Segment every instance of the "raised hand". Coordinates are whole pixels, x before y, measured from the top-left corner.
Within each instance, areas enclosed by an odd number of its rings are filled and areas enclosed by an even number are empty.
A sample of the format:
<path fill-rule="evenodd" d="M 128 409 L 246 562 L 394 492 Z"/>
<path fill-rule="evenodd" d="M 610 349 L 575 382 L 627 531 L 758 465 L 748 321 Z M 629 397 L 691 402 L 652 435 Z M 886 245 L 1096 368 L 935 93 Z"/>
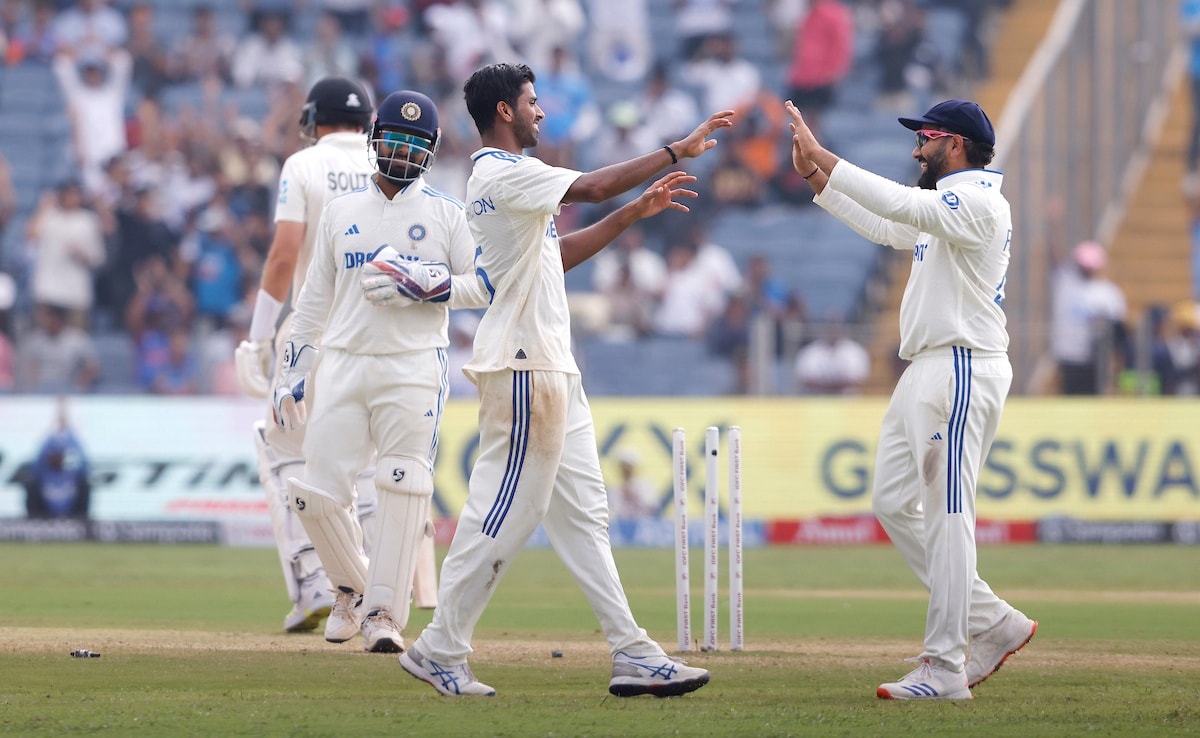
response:
<path fill-rule="evenodd" d="M 679 171 L 673 171 L 654 182 L 631 204 L 638 218 L 650 217 L 668 209 L 690 212 L 689 208 L 675 199 L 681 197 L 697 198 L 699 193 L 684 187 L 698 180 L 695 176 Z"/>
<path fill-rule="evenodd" d="M 713 133 L 719 129 L 733 126 L 732 118 L 736 112 L 732 110 L 725 110 L 713 114 L 682 140 L 671 145 L 671 149 L 679 159 L 688 158 L 696 158 L 717 145 L 717 140 L 707 138 Z"/>

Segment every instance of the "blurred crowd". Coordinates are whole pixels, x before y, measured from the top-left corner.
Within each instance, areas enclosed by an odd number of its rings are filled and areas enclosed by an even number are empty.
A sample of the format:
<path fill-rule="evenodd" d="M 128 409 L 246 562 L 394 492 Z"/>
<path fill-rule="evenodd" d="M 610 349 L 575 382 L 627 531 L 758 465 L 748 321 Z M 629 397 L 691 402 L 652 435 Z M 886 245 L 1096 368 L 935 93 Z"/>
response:
<path fill-rule="evenodd" d="M 430 184 L 460 198 L 477 138 L 462 101 L 461 82 L 484 62 L 522 60 L 534 68 L 545 121 L 536 155 L 554 164 L 589 169 L 653 149 L 682 136 L 713 109 L 738 108 L 739 122 L 704 175 L 704 213 L 652 220 L 596 259 L 586 288 L 604 297 L 601 328 L 613 340 L 686 335 L 736 367 L 734 392 L 746 392 L 752 327 L 766 319 L 776 356 L 795 364 L 796 392 L 854 392 L 866 376 L 860 350 L 816 351 L 849 340 L 842 315 L 819 315 L 811 326 L 803 301 L 751 244 L 719 244 L 712 237 L 712 221 L 728 208 L 803 207 L 809 194 L 791 167 L 781 100 L 798 100 L 818 128 L 852 70 L 868 70 L 878 110 L 910 112 L 936 97 L 960 93 L 989 74 L 988 43 L 995 19 L 1008 0 L 231 0 L 187 3 L 92 0 L 7 0 L 0 8 L 0 56 L 8 68 L 39 65 L 51 70 L 70 131 L 69 147 L 56 140 L 64 165 L 28 213 L 19 212 L 11 167 L 0 158 L 0 223 L 8 249 L 0 255 L 0 391 L 81 393 L 125 386 L 159 394 L 234 393 L 232 350 L 244 335 L 271 233 L 280 162 L 299 147 L 298 114 L 311 83 L 329 74 L 356 76 L 380 99 L 397 88 L 419 89 L 437 100 L 445 130 Z M 767 13 L 771 48 L 746 56 L 739 19 L 748 13 Z M 96 346 L 98 340 L 126 342 L 133 359 L 127 376 L 112 377 Z M 960 16 L 958 39 L 938 39 L 926 30 L 926 15 L 934 8 Z M 650 20 L 658 2 L 671 4 L 673 38 L 664 38 Z M 565 209 L 559 229 L 571 230 L 602 214 L 583 207 Z"/>

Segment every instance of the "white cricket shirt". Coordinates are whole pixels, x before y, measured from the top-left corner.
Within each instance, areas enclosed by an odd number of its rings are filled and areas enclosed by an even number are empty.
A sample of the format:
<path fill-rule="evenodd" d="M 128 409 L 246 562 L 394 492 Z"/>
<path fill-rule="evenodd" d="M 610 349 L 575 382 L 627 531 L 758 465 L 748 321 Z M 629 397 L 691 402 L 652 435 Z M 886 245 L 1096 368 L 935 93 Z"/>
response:
<path fill-rule="evenodd" d="M 473 153 L 474 168 L 467 184 L 466 218 L 476 243 L 476 270 L 492 295 L 491 304 L 477 329 L 472 358 L 463 369 L 469 375 L 508 369 L 580 373 L 570 348 L 570 323 L 561 253 L 554 218 L 561 208 L 563 196 L 582 172 L 548 165 L 538 159 L 487 147 Z"/>
<path fill-rule="evenodd" d="M 448 347 L 448 309 L 485 307 L 489 296 L 474 272 L 474 246 L 464 218 L 462 203 L 429 187 L 421 177 L 389 201 L 372 179 L 368 187 L 331 200 L 322 213 L 305 283 L 296 301 L 290 340 L 367 356 Z M 378 306 L 365 299 L 360 282 L 362 265 L 377 258 L 443 262 L 449 265 L 453 275 L 450 300 L 439 303 L 412 303 Z"/>
<path fill-rule="evenodd" d="M 957 345 L 983 351 L 1006 352 L 1009 342 L 1003 305 L 1012 229 L 1010 206 L 1000 191 L 1003 175 L 992 170 L 972 169 L 951 173 L 938 181 L 936 191 L 901 185 L 842 160 L 833 168 L 827 187 L 813 200 L 866 239 L 898 249 L 913 249 L 913 262 L 900 309 L 900 357 L 907 360 L 926 350 Z"/>
<path fill-rule="evenodd" d="M 314 145 L 296 152 L 287 158 L 281 169 L 274 220 L 308 224 L 292 279 L 292 297 L 298 295 L 303 285 L 316 238 L 317 220 L 326 204 L 335 197 L 367 186 L 375 169 L 368 157 L 368 136 L 364 133 L 341 131 L 323 135 Z"/>

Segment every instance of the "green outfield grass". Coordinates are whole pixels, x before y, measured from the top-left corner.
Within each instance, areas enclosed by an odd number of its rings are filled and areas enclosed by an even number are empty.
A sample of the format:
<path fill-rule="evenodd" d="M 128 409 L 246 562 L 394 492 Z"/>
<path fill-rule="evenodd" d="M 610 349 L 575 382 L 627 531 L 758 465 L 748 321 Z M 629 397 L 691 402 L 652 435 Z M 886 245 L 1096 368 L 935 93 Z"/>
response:
<path fill-rule="evenodd" d="M 926 599 L 891 547 L 773 548 L 746 552 L 746 652 L 691 653 L 689 661 L 712 670 L 712 683 L 694 694 L 678 699 L 618 699 L 607 695 L 609 656 L 589 607 L 551 551 L 526 550 L 501 585 L 477 632 L 472 664 L 479 677 L 499 689 L 495 699 L 452 701 L 404 674 L 394 656 L 365 654 L 358 643 L 330 645 L 317 634 L 289 636 L 279 631 L 286 604 L 277 560 L 271 550 L 174 546 L 44 545 L 0 544 L 4 603 L 0 610 L 0 735 L 268 736 L 922 736 L 1196 735 L 1200 727 L 1200 549 L 1185 547 L 1008 546 L 980 549 L 980 571 L 999 593 L 1042 624 L 1034 641 L 964 703 L 903 703 L 876 700 L 874 686 L 902 675 L 921 646 Z M 671 652 L 675 648 L 673 561 L 670 551 L 625 550 L 617 557 L 638 620 Z M 405 635 L 414 638 L 431 614 L 415 610 Z M 100 651 L 101 659 L 69 658 L 75 647 Z M 726 602 L 722 599 L 722 644 L 728 641 Z M 698 585 L 700 555 L 693 556 L 694 578 Z"/>

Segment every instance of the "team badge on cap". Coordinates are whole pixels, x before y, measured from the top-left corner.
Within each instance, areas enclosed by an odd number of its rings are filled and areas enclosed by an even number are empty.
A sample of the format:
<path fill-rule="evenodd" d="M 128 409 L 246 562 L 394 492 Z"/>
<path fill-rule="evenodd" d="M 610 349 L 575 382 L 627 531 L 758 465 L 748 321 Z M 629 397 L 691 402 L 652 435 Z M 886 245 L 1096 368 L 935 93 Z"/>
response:
<path fill-rule="evenodd" d="M 406 120 L 413 121 L 419 120 L 422 114 L 421 107 L 415 102 L 406 102 L 401 108 L 400 113 Z"/>

